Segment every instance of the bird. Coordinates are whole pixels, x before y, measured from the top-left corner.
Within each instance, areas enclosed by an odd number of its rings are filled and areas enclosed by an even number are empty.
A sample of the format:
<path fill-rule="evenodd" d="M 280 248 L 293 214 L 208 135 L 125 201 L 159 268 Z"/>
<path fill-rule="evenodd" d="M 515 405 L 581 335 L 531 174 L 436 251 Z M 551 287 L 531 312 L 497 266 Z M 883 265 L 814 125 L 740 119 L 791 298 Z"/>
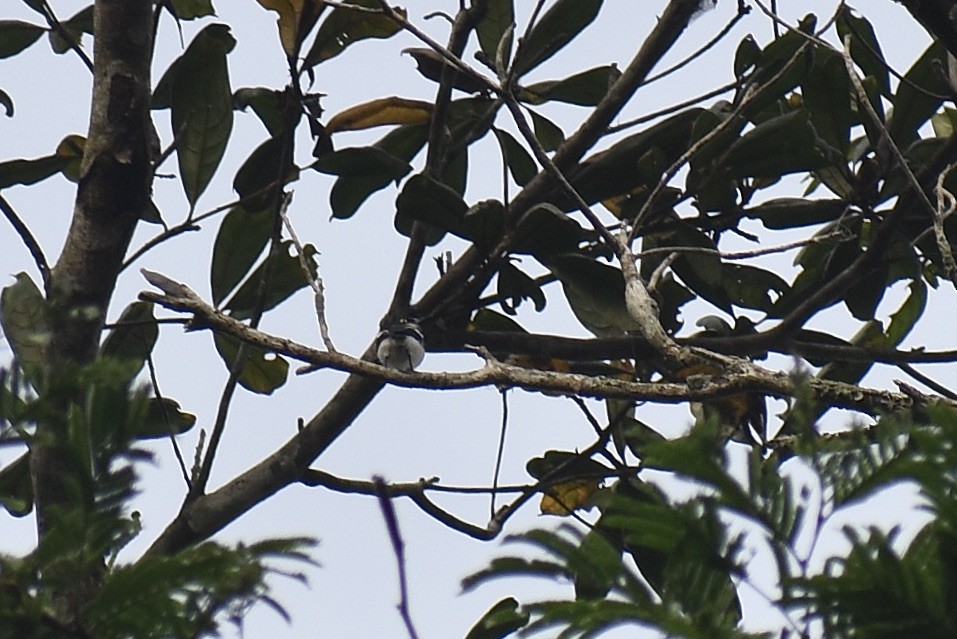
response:
<path fill-rule="evenodd" d="M 406 372 L 412 372 L 423 361 L 425 353 L 424 344 L 424 336 L 417 322 L 410 319 L 401 319 L 382 328 L 376 339 L 376 356 L 379 362 L 384 366 L 391 369 Z"/>

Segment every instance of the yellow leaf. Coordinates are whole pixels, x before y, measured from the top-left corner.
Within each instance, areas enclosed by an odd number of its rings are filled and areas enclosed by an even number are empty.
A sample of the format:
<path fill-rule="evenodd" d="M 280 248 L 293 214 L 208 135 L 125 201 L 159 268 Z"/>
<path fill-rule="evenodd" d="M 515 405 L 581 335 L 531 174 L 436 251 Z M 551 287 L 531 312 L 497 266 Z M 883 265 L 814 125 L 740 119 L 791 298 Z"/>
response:
<path fill-rule="evenodd" d="M 296 56 L 301 45 L 300 38 L 305 37 L 307 33 L 300 33 L 300 23 L 305 13 L 309 18 L 309 22 L 315 23 L 315 19 L 324 4 L 324 0 L 257 0 L 261 6 L 278 14 L 278 23 L 281 43 L 284 51 L 289 57 Z"/>
<path fill-rule="evenodd" d="M 574 480 L 555 485 L 548 489 L 542 498 L 540 505 L 540 513 L 546 515 L 569 516 L 574 509 L 590 509 L 592 505 L 591 499 L 600 487 L 600 481 L 592 479 L 583 479 L 581 480 Z"/>
<path fill-rule="evenodd" d="M 378 99 L 351 107 L 339 113 L 330 119 L 326 125 L 326 131 L 330 133 L 338 131 L 352 131 L 387 125 L 421 124 L 429 121 L 433 108 L 432 103 L 393 96 Z"/>

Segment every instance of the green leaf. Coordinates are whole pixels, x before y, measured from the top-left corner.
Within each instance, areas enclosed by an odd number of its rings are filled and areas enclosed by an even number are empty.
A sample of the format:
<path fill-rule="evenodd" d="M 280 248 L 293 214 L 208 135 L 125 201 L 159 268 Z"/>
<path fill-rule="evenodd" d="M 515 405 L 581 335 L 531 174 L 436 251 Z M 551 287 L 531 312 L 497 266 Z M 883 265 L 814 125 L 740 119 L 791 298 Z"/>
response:
<path fill-rule="evenodd" d="M 789 289 L 788 283 L 775 273 L 749 265 L 731 263 L 722 265 L 724 276 L 723 287 L 734 305 L 768 312 L 772 309 L 774 302 Z"/>
<path fill-rule="evenodd" d="M 422 76 L 436 83 L 441 83 L 443 74 L 448 73 L 451 87 L 467 93 L 480 93 L 486 91 L 486 84 L 471 74 L 459 69 L 448 61 L 439 53 L 431 48 L 423 47 L 413 47 L 404 49 L 401 53 L 409 55 L 415 60 L 417 69 Z"/>
<path fill-rule="evenodd" d="M 513 252 L 518 253 L 528 253 L 545 260 L 551 255 L 574 252 L 588 235 L 584 228 L 575 220 L 553 205 L 544 203 L 533 207 L 523 215 L 513 234 Z"/>
<path fill-rule="evenodd" d="M 542 147 L 546 152 L 550 152 L 554 151 L 564 142 L 565 138 L 563 131 L 555 123 L 533 111 L 529 111 L 532 121 L 535 136 Z"/>
<path fill-rule="evenodd" d="M 941 43 L 935 42 L 928 48 L 906 73 L 903 80 L 899 85 L 893 100 L 894 107 L 889 119 L 888 130 L 895 143 L 901 148 L 905 148 L 918 138 L 918 130 L 940 107 L 948 89 L 934 67 L 937 60 L 946 60 L 947 52 Z"/>
<path fill-rule="evenodd" d="M 513 0 L 489 0 L 485 13 L 476 28 L 476 33 L 480 47 L 487 59 L 493 62 L 496 60 L 499 46 L 503 36 L 514 23 L 514 15 Z M 510 45 L 503 52 L 504 58 L 507 62 L 510 57 Z"/>
<path fill-rule="evenodd" d="M 851 87 L 843 59 L 837 52 L 817 51 L 812 71 L 802 82 L 803 104 L 816 131 L 822 139 L 843 153 L 847 152 L 849 145 L 849 134 L 854 115 L 852 110 Z"/>
<path fill-rule="evenodd" d="M 0 325 L 14 355 L 29 379 L 35 383 L 40 377 L 45 352 L 50 339 L 45 308 L 46 304 L 43 295 L 28 274 L 21 272 L 16 275 L 15 283 L 4 288 L 0 296 Z"/>
<path fill-rule="evenodd" d="M 649 152 L 665 166 L 671 165 L 690 145 L 693 125 L 703 110 L 697 107 L 682 112 L 636 134 L 626 137 L 610 147 L 587 158 L 567 176 L 582 197 L 590 204 L 613 197 L 630 193 L 645 175 L 639 161 L 650 156 Z M 574 208 L 573 202 L 563 200 L 560 205 L 565 211 Z"/>
<path fill-rule="evenodd" d="M 818 136 L 810 121 L 808 111 L 797 110 L 763 122 L 744 135 L 730 146 L 724 161 L 730 176 L 738 178 L 747 177 L 776 178 L 789 173 L 804 172 L 824 167 L 829 161 L 823 149 L 823 142 Z"/>
<path fill-rule="evenodd" d="M 8 463 L 0 470 L 0 503 L 13 517 L 22 517 L 28 515 L 33 510 L 33 489 L 30 468 L 30 458 L 28 453 L 22 455 L 15 460 Z"/>
<path fill-rule="evenodd" d="M 284 161 L 283 152 L 287 150 L 282 137 L 272 137 L 263 142 L 250 154 L 237 171 L 233 180 L 233 187 L 242 200 L 242 206 L 248 209 L 261 209 L 274 206 L 283 185 L 278 184 L 282 165 Z M 286 177 L 291 180 L 295 178 L 295 171 Z"/>
<path fill-rule="evenodd" d="M 274 227 L 274 218 L 269 211 L 250 211 L 237 205 L 226 215 L 220 225 L 214 245 L 210 271 L 210 280 L 213 304 L 218 306 L 246 276 L 266 246 Z"/>
<path fill-rule="evenodd" d="M 621 74 L 616 65 L 612 64 L 598 67 L 578 73 L 561 80 L 547 81 L 536 83 L 523 88 L 519 94 L 519 98 L 532 104 L 539 104 L 553 100 L 583 106 L 595 106 L 606 96 L 608 91 Z"/>
<path fill-rule="evenodd" d="M 538 168 L 535 162 L 526 150 L 512 135 L 505 131 L 497 128 L 492 128 L 497 139 L 505 162 L 515 182 L 521 186 L 525 186 L 538 172 Z"/>
<path fill-rule="evenodd" d="M 486 250 L 490 249 L 501 240 L 505 222 L 505 206 L 500 202 L 493 199 L 479 201 L 467 211 L 463 219 L 463 227 L 467 238 L 473 241 L 477 246 Z"/>
<path fill-rule="evenodd" d="M 196 416 L 181 410 L 178 402 L 169 398 L 160 398 L 151 397 L 148 401 L 146 416 L 142 423 L 137 424 L 137 428 L 134 437 L 142 440 L 167 438 L 173 435 L 178 435 L 190 430 L 196 424 Z"/>
<path fill-rule="evenodd" d="M 61 23 L 66 33 L 66 38 L 59 29 L 50 29 L 49 36 L 51 47 L 56 54 L 63 54 L 71 50 L 73 46 L 80 47 L 82 42 L 82 35 L 85 33 L 93 35 L 94 24 L 93 19 L 93 6 L 92 4 L 79 11 L 67 20 Z"/>
<path fill-rule="evenodd" d="M 151 302 L 132 302 L 125 308 L 116 322 L 116 326 L 112 329 L 100 348 L 100 357 L 129 361 L 135 363 L 134 375 L 139 371 L 146 360 L 150 356 L 158 338 L 159 331 Z"/>
<path fill-rule="evenodd" d="M 775 230 L 795 228 L 833 222 L 847 210 L 847 204 L 843 200 L 835 199 L 815 199 L 782 197 L 768 200 L 745 211 L 747 217 L 760 220 L 765 228 Z"/>
<path fill-rule="evenodd" d="M 890 87 L 888 67 L 872 26 L 866 18 L 854 16 L 852 7 L 844 5 L 839 8 L 836 24 L 836 28 L 841 42 L 844 42 L 846 36 L 851 35 L 850 50 L 851 56 L 854 61 L 863 71 L 865 76 L 873 78 L 877 83 L 881 94 L 890 97 Z"/>
<path fill-rule="evenodd" d="M 507 262 L 500 267 L 497 279 L 497 292 L 500 298 L 500 305 L 506 313 L 514 315 L 521 302 L 527 299 L 532 301 L 537 312 L 544 310 L 546 299 L 540 285 L 532 278 L 511 264 Z"/>
<path fill-rule="evenodd" d="M 333 217 L 337 219 L 347 219 L 355 214 L 361 204 L 373 193 L 385 187 L 393 181 L 391 177 L 380 175 L 358 177 L 340 177 L 334 184 L 330 193 L 330 203 Z M 428 125 L 420 125 L 401 126 L 392 131 L 377 142 L 373 146 L 386 152 L 393 157 L 409 162 L 415 157 L 425 144 L 428 134 Z"/>
<path fill-rule="evenodd" d="M 173 130 L 177 138 L 177 154 L 182 182 L 188 201 L 194 205 L 209 183 L 223 156 L 232 128 L 233 119 L 232 100 L 226 56 L 236 44 L 227 25 L 214 24 L 208 26 L 195 37 L 181 57 L 173 80 L 171 105 Z"/>
<path fill-rule="evenodd" d="M 532 29 L 530 34 L 519 45 L 513 64 L 514 77 L 521 77 L 551 57 L 578 35 L 596 18 L 603 0 L 557 0 L 541 17 Z"/>
<path fill-rule="evenodd" d="M 287 380 L 289 364 L 285 359 L 278 355 L 266 353 L 258 348 L 247 345 L 246 349 L 246 358 L 238 381 L 245 388 L 253 393 L 269 395 L 284 384 Z M 239 343 L 230 337 L 217 333 L 214 336 L 215 347 L 229 370 L 235 361 L 238 353 Z"/>
<path fill-rule="evenodd" d="M 755 41 L 752 35 L 748 34 L 740 42 L 736 50 L 733 65 L 733 72 L 736 77 L 740 77 L 746 72 L 757 64 L 761 57 L 762 51 Z"/>
<path fill-rule="evenodd" d="M 619 269 L 580 255 L 572 255 L 553 256 L 545 264 L 561 282 L 564 292 L 573 312 L 584 327 L 599 337 L 621 335 L 639 328 L 626 309 L 624 296 L 625 288 L 624 277 Z"/>
<path fill-rule="evenodd" d="M 30 160 L 24 159 L 17 159 L 0 162 L 0 190 L 16 184 L 25 185 L 34 184 L 60 172 L 68 166 L 73 158 L 55 154 Z"/>
<path fill-rule="evenodd" d="M 253 111 L 265 126 L 271 137 L 276 137 L 283 129 L 281 110 L 281 93 L 275 90 L 264 87 L 245 87 L 237 90 L 233 96 L 234 108 L 245 111 L 246 107 L 251 107 Z M 154 106 L 156 102 L 156 96 L 154 92 Z"/>
<path fill-rule="evenodd" d="M 409 163 L 390 154 L 386 151 L 376 146 L 349 147 L 323 154 L 310 167 L 322 173 L 346 177 L 361 177 L 372 176 L 388 181 L 397 181 L 410 172 L 412 168 Z"/>
<path fill-rule="evenodd" d="M 303 68 L 309 68 L 338 55 L 354 42 L 370 38 L 385 39 L 401 31 L 401 26 L 383 14 L 349 10 L 345 8 L 335 7 L 321 23 L 313 44 L 303 62 Z M 379 3 L 375 0 L 346 0 L 346 3 L 368 8 L 379 8 Z M 404 18 L 407 14 L 404 9 L 395 8 Z"/>
<path fill-rule="evenodd" d="M 413 220 L 424 222 L 443 230 L 451 231 L 463 237 L 467 235 L 463 222 L 468 206 L 458 193 L 449 187 L 422 174 L 417 174 L 407 180 L 396 201 L 397 218 L 401 216 Z"/>
<path fill-rule="evenodd" d="M 916 279 L 909 284 L 910 294 L 897 311 L 891 315 L 889 324 L 886 333 L 888 343 L 895 346 L 900 344 L 916 325 L 925 310 L 927 301 L 927 289 L 922 280 Z"/>
<path fill-rule="evenodd" d="M 17 20 L 0 20 L 0 59 L 10 57 L 19 53 L 37 41 L 46 29 L 33 24 Z"/>
<path fill-rule="evenodd" d="M 529 613 L 521 610 L 517 601 L 510 597 L 501 600 L 491 607 L 470 630 L 464 639 L 501 639 L 524 627 L 528 622 L 530 617 Z"/>
<path fill-rule="evenodd" d="M 181 20 L 191 20 L 198 18 L 215 15 L 214 9 L 212 5 L 212 0 L 172 0 L 168 6 L 172 8 L 174 15 Z"/>
<path fill-rule="evenodd" d="M 260 282 L 266 272 L 268 262 L 272 262 L 270 277 L 266 287 L 261 310 L 265 312 L 277 306 L 299 290 L 309 285 L 299 259 L 295 254 L 291 239 L 281 242 L 280 247 L 251 274 L 224 306 L 230 313 L 233 318 L 241 320 L 251 318 L 256 310 L 259 297 Z M 310 243 L 303 247 L 306 262 L 314 279 L 317 273 L 317 266 L 315 258 L 317 251 Z"/>

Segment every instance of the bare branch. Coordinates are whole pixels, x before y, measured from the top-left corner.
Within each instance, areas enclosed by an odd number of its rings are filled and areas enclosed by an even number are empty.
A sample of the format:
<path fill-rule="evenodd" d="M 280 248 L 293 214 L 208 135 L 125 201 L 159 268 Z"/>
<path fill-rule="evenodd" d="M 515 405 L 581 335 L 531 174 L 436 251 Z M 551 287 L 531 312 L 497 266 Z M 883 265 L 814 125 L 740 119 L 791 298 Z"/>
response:
<path fill-rule="evenodd" d="M 399 580 L 400 594 L 400 601 L 397 607 L 408 632 L 410 639 L 419 639 L 411 618 L 408 600 L 408 583 L 406 573 L 406 565 L 404 551 L 404 544 L 399 529 L 397 517 L 384 478 L 375 475 L 372 482 L 376 485 L 378 499 L 396 559 Z"/>
<path fill-rule="evenodd" d="M 301 269 L 308 283 L 314 292 L 314 303 L 321 337 L 328 351 L 336 351 L 332 341 L 325 315 L 324 285 L 321 275 L 313 276 L 308 264 L 304 249 L 287 215 L 288 206 L 291 201 L 293 193 L 290 191 L 284 198 L 279 211 L 279 215 L 291 239 L 296 250 Z"/>
<path fill-rule="evenodd" d="M 50 268 L 43 251 L 33 234 L 6 199 L 0 194 L 0 209 L 11 225 L 17 233 L 32 256 L 40 274 L 44 289 L 49 295 L 49 288 Z"/>

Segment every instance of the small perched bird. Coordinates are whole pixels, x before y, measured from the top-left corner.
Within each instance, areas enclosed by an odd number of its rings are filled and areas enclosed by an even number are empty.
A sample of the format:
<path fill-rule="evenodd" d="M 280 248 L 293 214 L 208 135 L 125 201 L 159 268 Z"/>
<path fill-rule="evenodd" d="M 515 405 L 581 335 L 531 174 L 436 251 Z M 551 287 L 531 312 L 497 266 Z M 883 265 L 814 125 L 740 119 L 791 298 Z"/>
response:
<path fill-rule="evenodd" d="M 378 335 L 376 341 L 376 356 L 380 363 L 388 368 L 406 372 L 411 372 L 423 361 L 425 353 L 424 344 L 424 336 L 418 324 L 412 320 L 400 320 L 383 328 Z"/>

